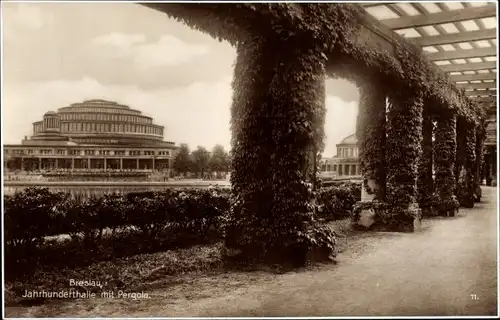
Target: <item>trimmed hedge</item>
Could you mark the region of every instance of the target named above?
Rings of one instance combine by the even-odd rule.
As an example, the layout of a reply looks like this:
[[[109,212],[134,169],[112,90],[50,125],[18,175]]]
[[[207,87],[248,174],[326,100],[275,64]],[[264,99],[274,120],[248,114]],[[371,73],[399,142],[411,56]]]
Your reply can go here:
[[[228,191],[222,189],[200,190],[168,190],[160,192],[134,193],[125,196],[121,194],[106,194],[99,198],[92,197],[80,203],[65,193],[54,193],[45,188],[28,188],[23,191],[12,196],[5,196],[5,241],[9,246],[30,245],[42,242],[43,237],[61,234],[68,234],[73,238],[101,238],[105,229],[114,230],[121,228],[134,226],[140,232],[153,236],[157,229],[169,224],[174,224],[205,236],[207,228],[214,225],[216,217],[221,216],[227,212],[229,208]]]
[[[6,269],[14,273],[34,270],[38,264],[84,264],[94,260],[174,248],[189,245],[212,242],[222,239],[223,235],[224,220],[229,208],[229,192],[221,189],[201,190],[179,190],[127,195],[109,194],[99,198],[90,198],[80,204],[67,194],[51,192],[47,189],[29,188],[12,196],[5,196],[4,207]],[[59,235],[55,241],[46,237]],[[69,235],[65,241],[61,234]]]
[[[319,191],[317,197],[318,217],[328,221],[342,219],[350,216],[351,213],[356,202],[361,200],[361,183],[343,183],[336,186],[325,188]]]
[[[30,273],[40,265],[66,266],[71,265],[83,265],[96,261],[148,252],[160,251],[219,241],[224,238],[230,215],[230,189],[216,189],[205,190],[193,189],[130,193],[126,195],[120,194],[107,194],[99,198],[91,198],[79,203],[68,194],[51,192],[45,188],[28,188],[21,192],[4,198],[6,270],[9,276]],[[316,193],[316,206],[320,219],[333,220],[348,216],[355,202],[360,199],[360,183],[341,183],[336,186],[322,189]],[[328,231],[319,225],[320,231],[309,230],[304,236],[313,239]]]

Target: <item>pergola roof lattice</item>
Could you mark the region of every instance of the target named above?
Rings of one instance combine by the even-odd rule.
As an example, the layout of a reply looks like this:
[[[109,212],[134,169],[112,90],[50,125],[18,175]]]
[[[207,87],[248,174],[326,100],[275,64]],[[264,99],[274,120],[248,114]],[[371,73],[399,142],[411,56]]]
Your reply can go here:
[[[456,83],[457,87],[465,89],[467,96],[482,104],[488,109],[490,125],[490,140],[497,136],[492,128],[496,127],[497,85],[497,23],[496,4],[492,2],[454,2],[434,3],[430,2],[410,3],[362,3],[365,10],[382,24],[408,40],[421,47],[429,59],[449,75],[450,79]]]

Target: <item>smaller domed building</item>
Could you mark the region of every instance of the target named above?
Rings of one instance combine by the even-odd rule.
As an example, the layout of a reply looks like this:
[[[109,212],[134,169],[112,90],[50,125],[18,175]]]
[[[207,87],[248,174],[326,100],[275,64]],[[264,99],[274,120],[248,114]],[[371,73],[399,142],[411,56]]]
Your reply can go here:
[[[321,176],[331,178],[356,178],[360,177],[360,168],[358,154],[357,139],[354,133],[344,138],[340,143],[336,145],[337,153],[334,157],[321,160]]]

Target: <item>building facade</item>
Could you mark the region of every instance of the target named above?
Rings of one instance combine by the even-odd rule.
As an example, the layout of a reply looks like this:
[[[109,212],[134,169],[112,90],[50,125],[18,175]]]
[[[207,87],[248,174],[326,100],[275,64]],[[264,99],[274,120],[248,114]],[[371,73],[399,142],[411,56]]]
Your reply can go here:
[[[321,176],[331,178],[356,178],[361,176],[358,154],[357,140],[354,134],[343,139],[340,143],[336,145],[337,153],[334,157],[321,160]]]
[[[35,171],[51,171],[55,170],[60,172],[77,171],[131,171],[161,172],[166,175],[170,175],[172,160],[177,149],[174,143],[163,140],[164,127],[153,123],[153,118],[144,115],[139,111],[115,102],[95,99],[73,104],[59,109],[55,112],[49,111],[44,115],[42,120],[33,123],[33,135],[29,138],[25,137],[21,144],[12,145],[4,145],[4,166],[6,173],[14,171],[30,172]]]

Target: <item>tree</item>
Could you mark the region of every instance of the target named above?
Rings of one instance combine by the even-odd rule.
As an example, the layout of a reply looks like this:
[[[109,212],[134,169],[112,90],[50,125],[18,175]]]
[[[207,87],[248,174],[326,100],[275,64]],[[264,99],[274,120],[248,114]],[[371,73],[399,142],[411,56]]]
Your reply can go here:
[[[174,160],[173,166],[174,170],[178,173],[187,174],[185,173],[191,172],[193,166],[193,162],[188,145],[186,144],[181,144],[180,147],[179,151]]]
[[[229,170],[229,154],[225,151],[223,146],[219,145],[217,145],[213,148],[209,161],[208,166],[211,172],[217,172],[217,174],[221,172],[227,173]]]
[[[209,160],[210,156],[208,151],[204,147],[198,146],[196,150],[192,152],[191,157],[192,155],[193,162],[194,164],[193,171],[197,173],[202,177],[203,177],[204,173],[208,167]]]

